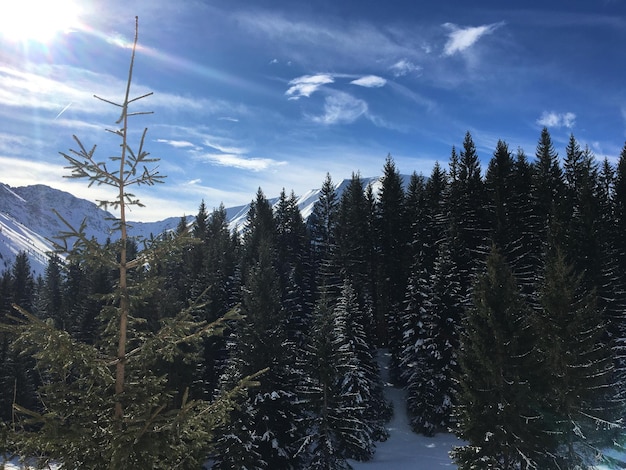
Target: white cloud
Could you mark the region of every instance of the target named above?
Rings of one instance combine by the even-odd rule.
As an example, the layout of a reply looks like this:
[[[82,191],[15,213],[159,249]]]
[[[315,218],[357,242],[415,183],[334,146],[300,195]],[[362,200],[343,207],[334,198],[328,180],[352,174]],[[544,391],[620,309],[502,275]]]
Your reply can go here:
[[[291,99],[296,100],[302,97],[309,97],[322,86],[334,82],[334,78],[329,74],[318,74],[314,75],[307,75],[296,78],[289,82],[290,88],[284,93]]]
[[[572,112],[562,113],[550,112],[544,111],[539,119],[536,120],[537,124],[542,126],[549,127],[560,127],[573,128],[575,124],[576,115]]]
[[[446,56],[451,56],[458,52],[462,52],[469,48],[473,45],[483,36],[491,33],[500,27],[504,25],[504,22],[500,22],[487,25],[472,27],[461,28],[455,24],[449,23],[442,25],[451,31],[448,36],[448,40],[445,45],[443,54]]]
[[[353,122],[363,115],[367,113],[368,109],[367,103],[346,93],[340,92],[336,92],[331,95],[326,97],[324,107],[324,114],[313,118],[314,122],[330,125],[331,124],[348,124]]]
[[[354,80],[350,82],[351,84],[364,87],[371,88],[383,87],[388,82],[383,78],[378,76],[372,75],[368,75]]]
[[[418,72],[422,70],[422,67],[413,63],[406,59],[402,59],[389,67],[394,75],[397,77],[404,76],[410,73],[414,72]]]
[[[194,147],[194,144],[190,142],[186,141],[171,140],[163,139],[157,139],[157,142],[166,144],[176,148],[185,148]]]
[[[248,150],[242,147],[238,147],[222,143],[216,140],[225,140],[212,136],[209,137],[205,137],[203,141],[204,145],[205,145],[226,154],[240,154],[238,155],[246,154]]]
[[[218,153],[204,153],[196,156],[201,160],[220,166],[230,167],[258,172],[269,168],[286,164],[284,161],[278,161],[268,158],[250,158],[238,154]]]

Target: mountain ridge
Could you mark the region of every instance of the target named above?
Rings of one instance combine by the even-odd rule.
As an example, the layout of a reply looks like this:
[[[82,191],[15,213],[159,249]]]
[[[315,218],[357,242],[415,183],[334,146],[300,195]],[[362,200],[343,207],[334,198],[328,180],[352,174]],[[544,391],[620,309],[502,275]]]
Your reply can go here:
[[[17,254],[23,251],[27,253],[34,275],[44,275],[52,247],[51,241],[68,228],[54,212],[55,211],[73,227],[78,228],[84,220],[86,224],[86,235],[103,243],[112,235],[112,224],[114,217],[111,213],[99,207],[96,203],[76,197],[70,193],[43,185],[12,187],[0,181],[0,272],[10,268]],[[183,216],[179,217],[170,217],[156,222],[129,222],[132,237],[147,237],[175,229]],[[230,230],[243,230],[250,204],[225,208]],[[312,212],[315,203],[318,199],[321,188],[315,188],[296,198],[297,203],[305,221]],[[380,188],[381,175],[376,177],[361,178],[365,187],[372,185],[375,192]],[[350,182],[350,179],[345,179],[334,185],[338,199]],[[279,197],[268,199],[272,206],[278,203]],[[187,216],[188,223],[193,220],[194,216]],[[403,175],[404,182],[408,182],[409,176]]]

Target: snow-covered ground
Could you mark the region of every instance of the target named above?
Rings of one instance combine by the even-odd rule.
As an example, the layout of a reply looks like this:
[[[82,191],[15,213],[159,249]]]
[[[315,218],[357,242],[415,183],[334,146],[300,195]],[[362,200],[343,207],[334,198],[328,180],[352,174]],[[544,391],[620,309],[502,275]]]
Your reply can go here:
[[[376,452],[373,459],[367,462],[349,461],[355,470],[432,470],[441,468],[456,469],[448,454],[453,446],[461,445],[462,441],[451,434],[440,434],[432,438],[414,433],[410,427],[408,417],[405,412],[406,406],[406,391],[391,385],[388,381],[388,370],[389,356],[386,351],[379,351],[379,363],[385,386],[385,396],[393,404],[394,414],[392,419],[388,426],[390,436],[387,441],[378,443]]]

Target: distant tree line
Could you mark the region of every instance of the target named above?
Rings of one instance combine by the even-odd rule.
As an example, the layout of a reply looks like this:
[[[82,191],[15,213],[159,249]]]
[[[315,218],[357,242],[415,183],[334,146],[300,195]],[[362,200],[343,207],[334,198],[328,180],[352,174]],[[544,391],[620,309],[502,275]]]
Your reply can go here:
[[[155,332],[182,310],[191,309],[194,322],[213,322],[239,305],[243,319],[231,322],[226,335],[180,344],[177,359],[158,361],[151,367],[178,393],[171,397],[171,407],[179,407],[189,399],[212,399],[246,377],[268,367],[258,387],[248,389],[211,440],[213,469],[348,469],[347,459],[368,460],[374,455],[376,442],[387,438],[386,423],[393,411],[385,400],[377,356],[383,348],[391,355],[391,380],[408,391],[407,408],[413,429],[428,436],[452,430],[466,443],[452,451],[459,468],[556,469],[592,464],[600,451],[623,439],[626,321],[626,145],[615,168],[608,160],[600,162],[571,135],[563,157],[559,158],[547,129],[542,130],[532,162],[520,148],[514,153],[500,140],[484,172],[469,132],[459,150],[453,147],[447,168],[437,163],[428,177],[414,173],[405,182],[390,155],[386,160],[378,189],[366,184],[356,172],[340,196],[328,174],[310,218],[303,220],[294,194],[283,191],[274,208],[259,188],[241,231],[230,232],[223,205],[209,213],[203,201],[191,227],[182,219],[176,231],[151,242],[168,246],[155,261],[129,274],[136,288],[144,291],[133,308],[135,324],[147,332]],[[103,340],[107,297],[116,289],[116,271],[93,260],[64,262],[51,256],[44,277],[33,278],[26,253],[19,253],[12,267],[0,276],[0,314],[2,323],[13,322],[12,303],[67,332],[77,342],[94,345]],[[43,410],[36,390],[46,380],[34,366],[33,358],[15,347],[12,334],[3,330],[0,334],[0,418],[9,425],[14,419],[14,402],[28,409]],[[166,243],[186,233],[194,240],[190,245]],[[129,260],[140,252],[140,242],[128,241]]]

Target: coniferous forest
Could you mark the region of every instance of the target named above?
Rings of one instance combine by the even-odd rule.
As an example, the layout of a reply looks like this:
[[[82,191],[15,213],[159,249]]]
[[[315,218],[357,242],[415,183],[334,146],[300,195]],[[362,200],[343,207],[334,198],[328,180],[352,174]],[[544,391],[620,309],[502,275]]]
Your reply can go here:
[[[606,449],[623,442],[625,410],[626,261],[626,145],[616,166],[599,160],[572,135],[565,149],[557,151],[545,127],[531,157],[500,140],[484,169],[469,131],[446,163],[436,164],[429,175],[402,176],[390,155],[384,162],[380,187],[365,186],[357,171],[341,196],[328,174],[311,217],[304,221],[293,194],[283,191],[274,208],[260,188],[252,200],[245,227],[231,233],[223,206],[210,211],[202,201],[191,227],[182,219],[177,231],[148,240],[135,240],[121,221],[121,237],[101,246],[80,237],[80,229],[67,234],[79,239],[66,262],[52,255],[44,277],[34,278],[24,252],[0,278],[0,413],[3,450],[81,468],[198,468],[208,460],[214,469],[349,469],[346,459],[369,460],[387,433],[385,425],[393,411],[385,399],[376,354],[380,348],[390,351],[392,382],[408,391],[407,409],[415,432],[427,435],[452,431],[466,443],[451,452],[461,469],[563,469],[589,465]],[[140,150],[128,156],[126,183],[150,184],[157,173],[144,173],[144,181],[135,180],[134,168],[151,162]],[[103,166],[80,167],[92,158],[87,151],[82,157],[65,156],[75,170],[97,170]],[[119,352],[119,331],[127,332],[126,349]],[[128,322],[118,331],[115,326],[121,317]]]

